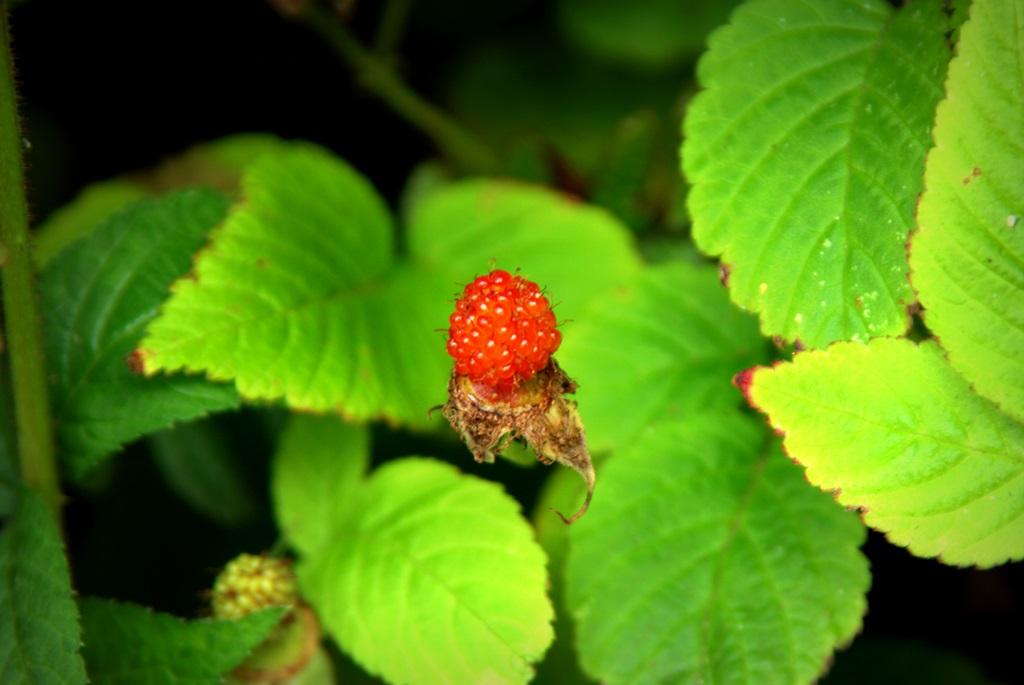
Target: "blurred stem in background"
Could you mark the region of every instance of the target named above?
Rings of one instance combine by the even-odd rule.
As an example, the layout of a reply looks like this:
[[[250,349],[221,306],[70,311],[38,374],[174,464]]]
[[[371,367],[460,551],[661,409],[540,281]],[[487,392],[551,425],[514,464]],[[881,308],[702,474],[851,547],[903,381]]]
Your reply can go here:
[[[377,55],[386,60],[393,60],[412,7],[412,0],[388,0],[384,6],[375,37],[374,48]]]
[[[442,111],[415,93],[398,75],[392,65],[394,58],[390,51],[398,39],[409,8],[409,0],[394,0],[384,11],[378,32],[377,53],[363,46],[335,16],[312,3],[302,10],[300,18],[329,45],[353,71],[360,84],[387,104],[398,114],[432,139],[445,156],[464,171],[481,173],[495,170],[498,165],[497,155],[492,149]]]
[[[28,216],[22,154],[23,143],[18,120],[13,61],[10,45],[8,1],[0,0],[0,261],[2,280],[5,338],[10,365],[21,475],[26,484],[38,492],[58,519],[61,502],[55,456],[55,450],[44,357],[41,320],[33,279],[33,266],[29,247]]]

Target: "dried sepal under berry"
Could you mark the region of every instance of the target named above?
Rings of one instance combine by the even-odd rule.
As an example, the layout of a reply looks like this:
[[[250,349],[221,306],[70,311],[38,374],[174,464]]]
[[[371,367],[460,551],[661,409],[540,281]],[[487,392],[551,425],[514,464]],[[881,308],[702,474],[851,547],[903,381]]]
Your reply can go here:
[[[450,319],[448,350],[456,362],[449,384],[449,400],[443,407],[444,416],[463,439],[478,462],[493,462],[512,439],[523,438],[544,464],[560,463],[576,470],[586,482],[587,494],[582,507],[570,517],[554,512],[568,525],[585,513],[592,497],[596,477],[587,447],[584,429],[575,403],[564,396],[576,391],[576,383],[565,374],[551,355],[561,342],[554,315],[547,300],[535,283],[499,270],[478,278],[467,286]]]
[[[566,524],[572,523],[585,513],[592,496],[596,477],[587,447],[583,425],[574,403],[563,395],[576,391],[576,385],[560,368],[552,358],[546,367],[508,396],[498,399],[467,377],[453,373],[449,383],[449,401],[443,406],[444,415],[461,436],[478,462],[492,463],[513,438],[523,438],[544,464],[560,463],[574,469],[583,477],[587,487],[586,501],[577,512],[569,517],[554,511]]]

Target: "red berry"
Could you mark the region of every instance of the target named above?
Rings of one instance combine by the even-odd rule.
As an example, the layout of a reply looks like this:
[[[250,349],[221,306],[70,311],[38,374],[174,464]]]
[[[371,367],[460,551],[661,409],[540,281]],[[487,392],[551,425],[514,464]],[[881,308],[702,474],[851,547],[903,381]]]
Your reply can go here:
[[[558,349],[561,339],[555,317],[546,298],[535,283],[502,270],[495,270],[485,276],[479,276],[466,286],[450,318],[448,353],[454,358],[456,373],[499,391],[508,392],[546,367],[550,356]]]

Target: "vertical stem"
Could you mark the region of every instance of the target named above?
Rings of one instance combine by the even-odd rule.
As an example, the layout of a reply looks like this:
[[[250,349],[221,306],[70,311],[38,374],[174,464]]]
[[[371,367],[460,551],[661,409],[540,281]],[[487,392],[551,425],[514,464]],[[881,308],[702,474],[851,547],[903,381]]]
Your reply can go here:
[[[33,280],[33,266],[30,253],[27,208],[22,153],[22,140],[18,118],[13,63],[10,41],[8,2],[0,0],[0,284],[2,288],[7,350],[10,364],[21,473],[24,481],[41,495],[55,515],[59,513],[61,498],[59,489],[45,365],[43,356],[41,320]]]

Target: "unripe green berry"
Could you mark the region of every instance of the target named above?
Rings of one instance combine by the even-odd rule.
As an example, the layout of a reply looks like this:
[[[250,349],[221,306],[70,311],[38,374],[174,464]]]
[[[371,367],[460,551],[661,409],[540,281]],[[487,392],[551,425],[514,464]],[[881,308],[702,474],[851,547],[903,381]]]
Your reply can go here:
[[[213,615],[218,618],[237,619],[269,607],[293,607],[298,599],[296,584],[291,562],[287,559],[260,555],[242,554],[227,564],[215,581],[212,596]]]

